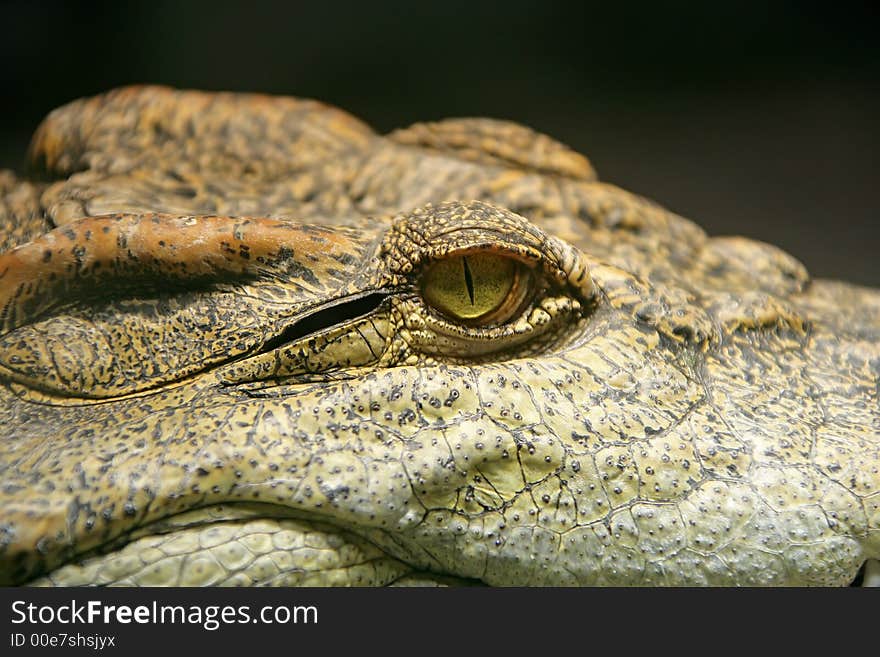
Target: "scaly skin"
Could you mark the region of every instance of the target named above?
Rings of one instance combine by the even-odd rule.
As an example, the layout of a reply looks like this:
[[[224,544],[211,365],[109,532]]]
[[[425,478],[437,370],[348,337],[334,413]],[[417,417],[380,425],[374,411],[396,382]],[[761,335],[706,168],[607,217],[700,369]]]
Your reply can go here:
[[[27,179],[0,173],[0,427],[0,584],[361,584],[622,585],[849,584],[866,561],[880,558],[880,292],[841,283],[811,280],[800,263],[774,247],[742,238],[708,238],[697,226],[623,190],[597,181],[588,160],[546,137],[511,124],[484,119],[415,125],[382,138],[345,113],[310,101],[141,87],[76,102],[52,113],[34,136]],[[432,266],[491,254],[517,272],[520,294],[487,321],[459,320],[436,305]],[[472,301],[482,282],[467,280]]]

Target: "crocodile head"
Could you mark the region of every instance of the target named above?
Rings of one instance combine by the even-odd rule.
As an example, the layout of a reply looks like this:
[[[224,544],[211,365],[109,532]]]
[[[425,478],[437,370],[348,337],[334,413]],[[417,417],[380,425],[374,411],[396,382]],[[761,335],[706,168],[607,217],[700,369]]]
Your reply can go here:
[[[29,179],[0,175],[0,309],[0,584],[308,584],[473,583],[529,585],[662,584],[848,584],[865,563],[880,558],[880,293],[846,284],[810,280],[800,263],[771,246],[740,238],[709,238],[693,223],[596,179],[587,160],[545,136],[496,120],[457,120],[417,125],[381,138],[343,112],[309,101],[143,87],[122,90],[57,109],[40,127],[31,148]]]

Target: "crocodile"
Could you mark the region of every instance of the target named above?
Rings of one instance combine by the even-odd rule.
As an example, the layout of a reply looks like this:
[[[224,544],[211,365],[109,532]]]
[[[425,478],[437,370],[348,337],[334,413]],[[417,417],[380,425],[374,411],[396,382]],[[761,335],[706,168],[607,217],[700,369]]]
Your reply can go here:
[[[420,123],[381,136],[346,112],[313,100],[138,85],[73,102],[50,113],[34,134],[23,173],[0,172],[0,585],[644,585],[842,585],[877,582],[880,553],[880,290],[811,277],[797,260],[778,248],[743,237],[709,237],[697,224],[598,178],[589,160],[546,134],[500,119],[457,119]]]

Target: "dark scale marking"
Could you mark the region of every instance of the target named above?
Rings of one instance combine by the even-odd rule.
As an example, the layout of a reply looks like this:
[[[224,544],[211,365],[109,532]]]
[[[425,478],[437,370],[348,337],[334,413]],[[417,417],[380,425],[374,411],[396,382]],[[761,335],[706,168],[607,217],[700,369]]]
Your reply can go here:
[[[214,218],[205,230],[219,256],[248,272],[193,280],[188,275],[207,263],[198,256],[161,260],[153,250],[193,246],[155,215],[141,227],[132,216],[114,214],[119,232],[101,254],[99,224],[85,218],[55,232],[65,247],[38,242],[50,225],[35,197],[22,227],[7,223],[4,248],[36,240],[26,272],[11,254],[0,267],[11,286],[2,312],[0,422],[17,440],[0,449],[0,465],[7,465],[0,501],[2,583],[22,583],[54,569],[53,576],[100,579],[115,549],[152,559],[167,542],[192,538],[190,560],[210,531],[260,529],[214,548],[232,557],[249,541],[301,540],[306,534],[324,566],[285,547],[292,577],[332,572],[341,582],[388,583],[410,572],[452,573],[496,584],[846,584],[877,548],[875,514],[862,503],[877,489],[877,340],[880,302],[874,292],[813,281],[786,255],[744,240],[709,239],[693,224],[618,188],[597,183],[587,161],[546,137],[505,122],[463,120],[413,126],[383,138],[331,108],[278,98],[199,94],[146,87],[71,106],[49,119],[46,143],[66,169],[55,171],[44,203],[83,211],[82,198],[106,211],[176,207],[186,218],[214,213],[291,216],[296,222]],[[519,316],[480,330],[433,316],[419,297],[422,262],[485,243],[530,263],[536,278]],[[246,564],[234,568],[242,583],[285,582]],[[91,235],[88,254],[108,265],[77,270],[88,253],[80,249]],[[465,259],[461,276],[473,304],[477,292]],[[88,299],[66,284],[74,271],[89,288]],[[136,152],[138,169],[113,168]],[[476,197],[488,203],[441,203],[445,199]],[[132,281],[131,272],[147,269],[152,279]],[[263,230],[275,230],[276,241],[265,247]],[[230,577],[220,566],[199,576]],[[370,532],[369,546],[348,531]],[[149,126],[122,119],[149,115]],[[185,579],[197,569],[171,569]],[[527,211],[530,222],[503,209]]]

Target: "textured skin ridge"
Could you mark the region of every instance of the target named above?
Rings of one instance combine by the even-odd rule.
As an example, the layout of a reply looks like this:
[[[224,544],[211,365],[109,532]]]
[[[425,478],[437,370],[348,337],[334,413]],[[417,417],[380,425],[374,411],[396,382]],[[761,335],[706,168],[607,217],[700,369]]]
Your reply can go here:
[[[880,292],[810,277],[798,261],[772,246],[739,237],[708,237],[697,225],[625,190],[597,181],[589,161],[549,137],[503,121],[465,118],[412,126],[383,137],[340,110],[298,99],[132,87],[70,104],[51,113],[35,134],[27,176],[0,175],[0,584],[129,585],[846,585],[880,552]],[[423,294],[427,271],[441,260],[486,255],[517,263],[509,299],[487,320],[461,321],[432,305]],[[468,268],[461,278],[471,296],[483,284]]]
[[[506,164],[519,168],[591,181],[596,179],[596,174],[587,158],[552,139],[512,122],[476,118],[472,119],[458,119],[429,123],[419,123],[407,128],[396,130],[389,134],[388,138],[399,143],[450,152],[465,159],[491,164]]]

